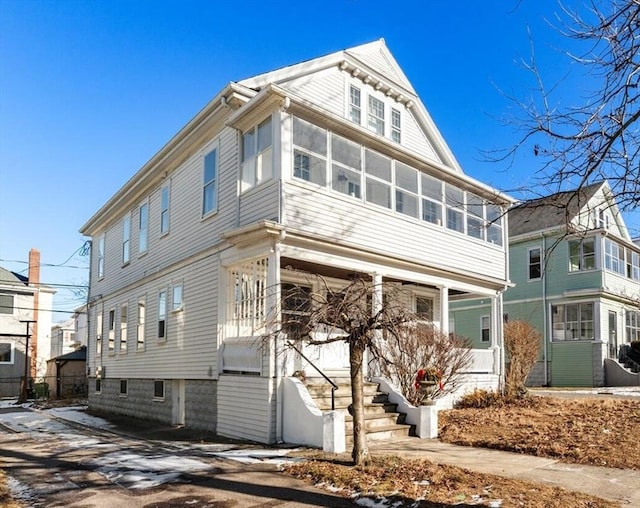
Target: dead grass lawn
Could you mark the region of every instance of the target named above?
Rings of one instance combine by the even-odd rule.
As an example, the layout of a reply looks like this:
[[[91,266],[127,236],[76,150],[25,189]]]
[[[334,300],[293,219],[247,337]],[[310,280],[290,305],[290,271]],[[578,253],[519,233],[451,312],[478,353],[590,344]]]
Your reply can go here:
[[[453,444],[492,448],[552,458],[568,462],[618,468],[640,469],[640,401],[608,399],[604,400],[592,398],[576,400],[547,397],[533,397],[520,403],[480,409],[457,409],[439,412],[440,439]]]

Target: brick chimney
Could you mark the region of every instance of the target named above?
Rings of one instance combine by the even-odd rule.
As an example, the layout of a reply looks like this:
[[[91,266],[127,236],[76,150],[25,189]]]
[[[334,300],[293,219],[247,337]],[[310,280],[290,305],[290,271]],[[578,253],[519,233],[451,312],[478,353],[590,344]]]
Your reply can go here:
[[[34,321],[31,334],[29,358],[30,362],[30,375],[32,379],[36,377],[38,332],[39,297],[40,279],[40,254],[39,250],[32,248],[29,253],[28,284],[37,289],[34,293],[33,310],[33,316],[32,318]]]

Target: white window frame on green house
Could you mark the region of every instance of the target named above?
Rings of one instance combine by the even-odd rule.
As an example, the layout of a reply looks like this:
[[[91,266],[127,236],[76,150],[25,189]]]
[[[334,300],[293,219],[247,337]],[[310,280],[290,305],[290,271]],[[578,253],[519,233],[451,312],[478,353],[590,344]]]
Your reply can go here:
[[[625,250],[624,246],[609,238],[604,238],[605,252],[605,268],[609,271],[625,276],[626,274]]]
[[[15,295],[6,293],[0,293],[0,314],[7,315],[13,315],[14,311],[14,305]]]
[[[123,218],[122,225],[122,264],[125,265],[130,262],[130,250],[131,228],[131,217],[129,213]]]
[[[119,352],[126,354],[128,345],[128,303],[123,303],[120,307],[120,319],[119,348]]]
[[[139,297],[137,302],[136,325],[136,351],[140,352],[145,350],[145,337],[146,315],[146,297],[144,296]]]
[[[539,281],[542,277],[542,251],[541,247],[530,247],[527,251],[527,267],[528,281]]]
[[[640,311],[625,309],[625,337],[626,343],[632,343],[630,342],[640,341]]]
[[[214,148],[207,153],[203,158],[203,182],[202,205],[202,216],[204,217],[217,211],[218,174],[218,149]]]
[[[242,135],[242,142],[241,155],[242,159],[241,168],[241,192],[244,192],[268,180],[272,179],[273,175],[273,127],[272,117],[270,116],[255,127],[251,128]]]
[[[490,342],[491,338],[491,315],[484,315],[480,317],[480,335],[482,343],[486,343]]]
[[[14,364],[15,360],[15,340],[0,339],[0,365],[10,365]]]
[[[594,237],[587,237],[589,238],[572,239],[568,241],[569,258],[569,271],[572,272],[592,270],[596,269],[596,245]],[[591,251],[589,248],[585,249],[585,246],[591,246]]]
[[[149,214],[149,206],[148,202],[140,204],[138,211],[138,252],[140,255],[146,253],[148,248],[148,236]]]
[[[551,306],[551,313],[553,336],[553,341],[562,342],[581,341],[591,341],[595,340],[596,303],[592,302],[577,302],[575,303],[566,303],[556,304]],[[587,317],[590,312],[590,319]]]
[[[170,227],[170,188],[169,184],[161,186],[160,195],[160,235],[163,236],[169,233]]]

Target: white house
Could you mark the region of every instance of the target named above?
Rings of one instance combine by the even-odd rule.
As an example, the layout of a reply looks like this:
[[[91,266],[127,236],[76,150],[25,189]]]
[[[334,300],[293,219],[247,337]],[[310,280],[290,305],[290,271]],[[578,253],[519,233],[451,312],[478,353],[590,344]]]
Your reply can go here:
[[[39,274],[40,266],[40,253],[33,248],[29,254],[29,265],[27,277],[0,267],[0,397],[15,396],[20,395],[20,383],[26,372],[30,380],[37,381],[44,376],[46,369],[46,361],[50,358],[51,346],[50,336],[52,319],[52,303],[55,290],[40,284]],[[28,365],[25,370],[25,352],[28,342]]]
[[[484,358],[484,372],[496,379],[499,374],[502,293],[508,284],[505,210],[511,203],[510,198],[464,174],[409,81],[382,39],[227,85],[149,161],[80,229],[92,241],[88,362],[90,376],[89,403],[91,407],[216,431],[222,435],[268,443],[283,440],[284,378],[292,374],[301,361],[287,362],[281,354],[282,340],[260,341],[270,316],[279,314],[279,288],[293,283],[314,285],[314,274],[339,286],[357,274],[385,284],[402,284],[412,295],[410,305],[429,316],[446,333],[449,325],[449,302],[453,299],[486,297],[492,301],[493,347]],[[306,351],[307,356],[322,370],[335,376],[348,371],[348,359],[342,347]]]

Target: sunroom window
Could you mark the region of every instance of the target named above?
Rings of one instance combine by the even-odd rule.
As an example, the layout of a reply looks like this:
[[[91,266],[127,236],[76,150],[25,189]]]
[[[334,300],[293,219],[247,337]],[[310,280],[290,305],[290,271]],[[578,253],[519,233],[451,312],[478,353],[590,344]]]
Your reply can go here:
[[[361,198],[361,169],[362,163],[361,146],[333,133],[331,139],[332,171],[332,189],[347,195],[358,198]]]
[[[467,192],[467,234],[475,238],[484,239],[486,228],[484,218],[484,203],[481,198],[471,193]]]
[[[366,149],[365,154],[366,191],[366,201],[387,208],[391,208],[391,159],[390,159],[370,150]]]
[[[421,175],[422,194],[423,198],[422,203],[423,208],[422,215],[423,220],[431,223],[440,225],[442,222],[442,182],[435,178],[425,174]]]
[[[405,215],[417,218],[419,210],[418,187],[418,172],[414,169],[400,162],[396,162],[395,166],[396,188],[396,211]]]
[[[243,134],[242,139],[242,170],[241,191],[243,192],[273,177],[272,146],[272,123],[271,116],[256,127],[252,128]]]
[[[446,217],[447,217],[446,224],[447,228],[459,232],[464,232],[464,217],[463,210],[464,202],[463,191],[453,186],[446,184],[445,189]]]
[[[552,306],[553,335],[553,339],[557,341],[586,340],[594,340],[594,304],[590,302],[584,303],[557,305]]]

